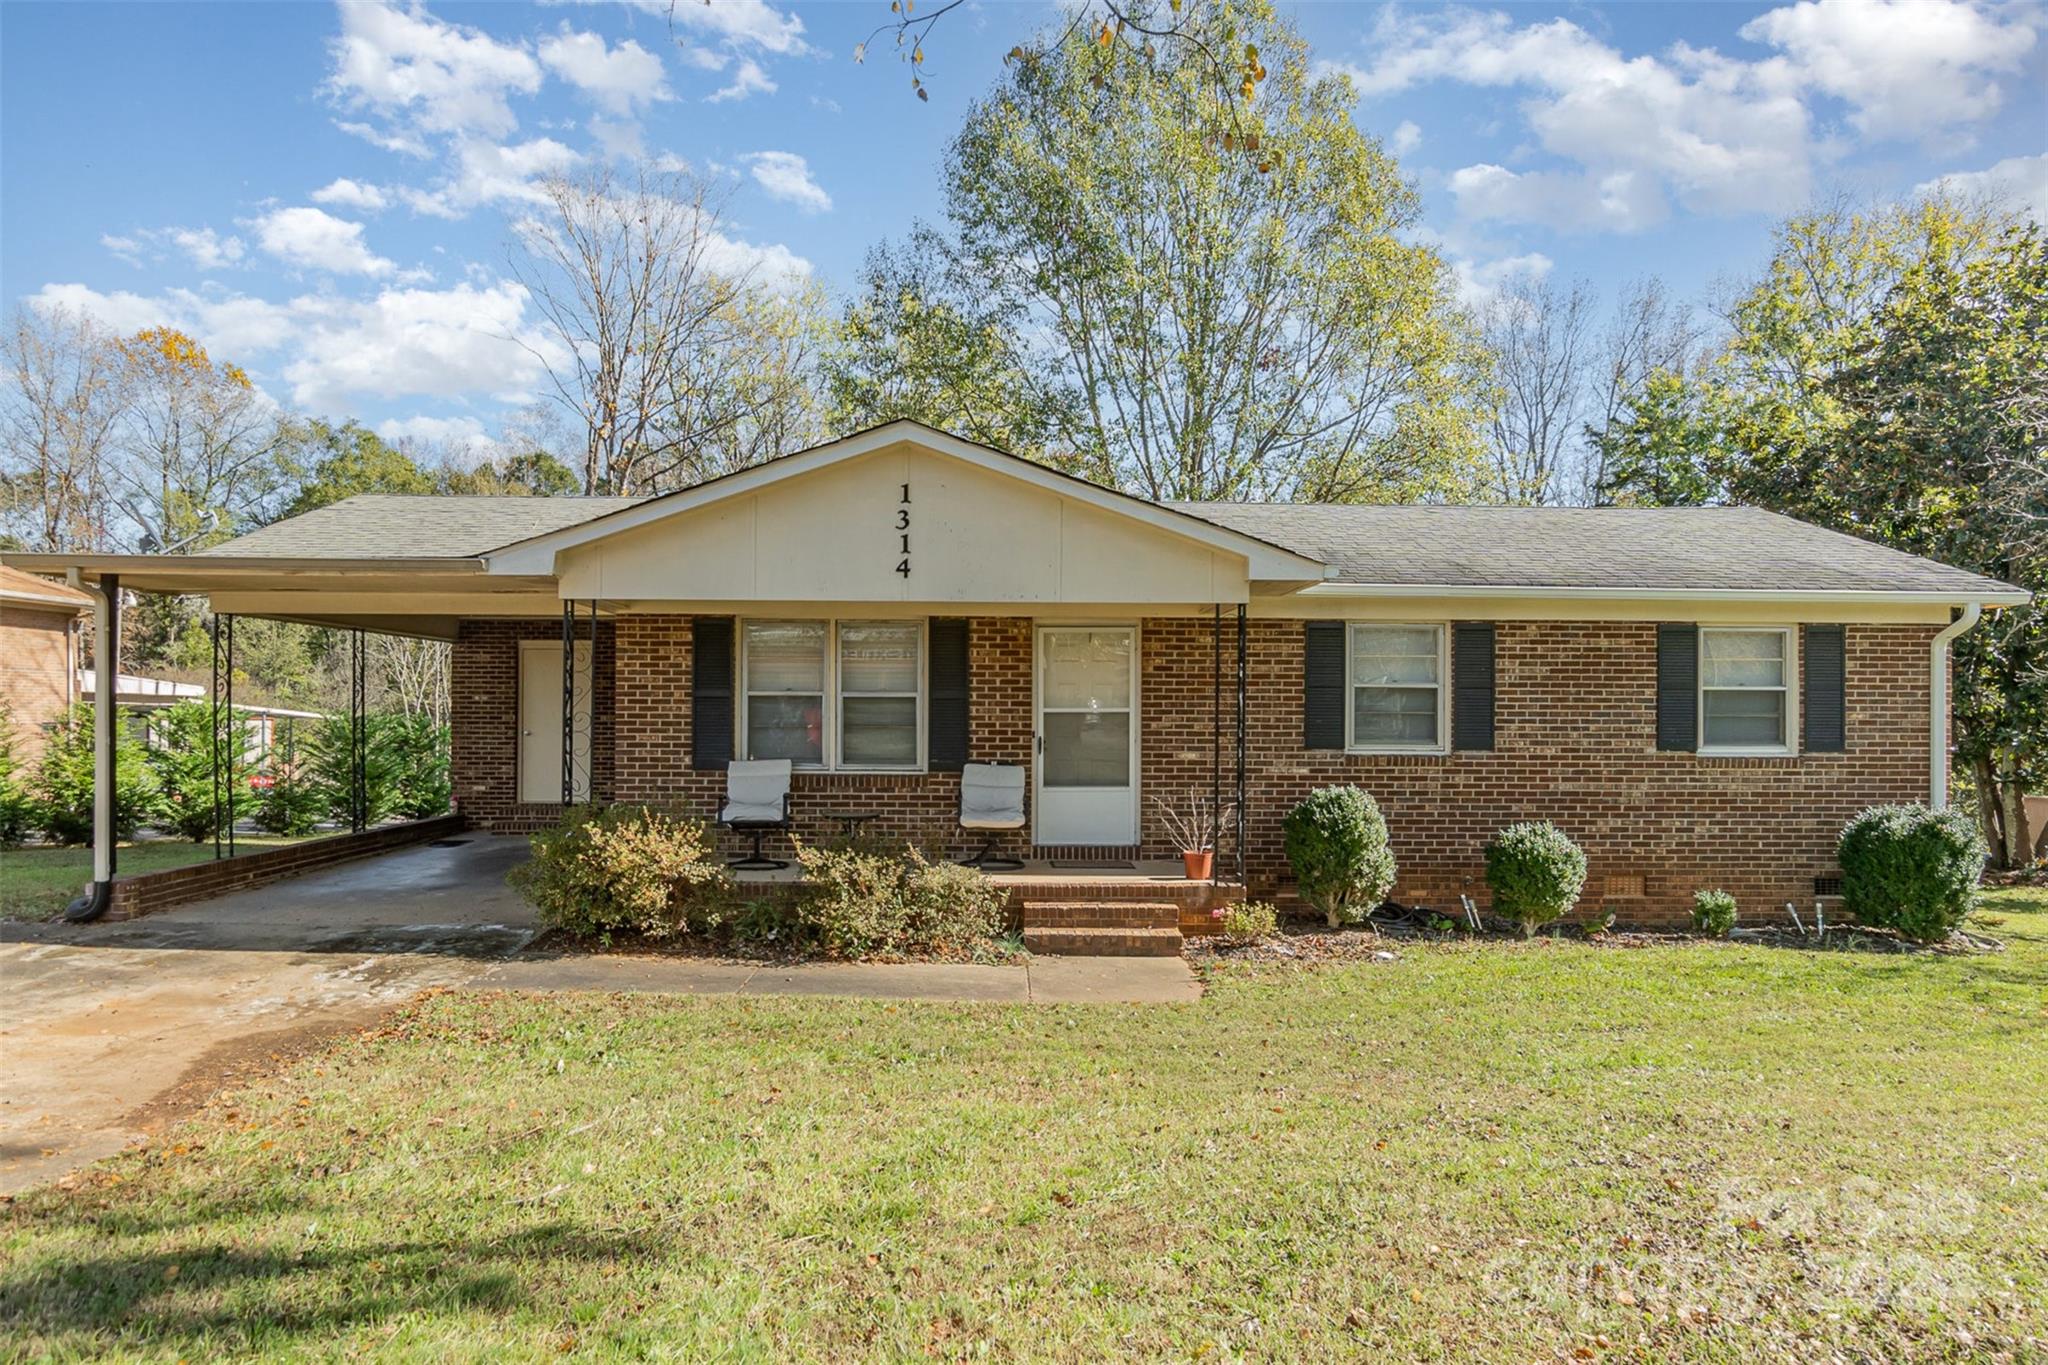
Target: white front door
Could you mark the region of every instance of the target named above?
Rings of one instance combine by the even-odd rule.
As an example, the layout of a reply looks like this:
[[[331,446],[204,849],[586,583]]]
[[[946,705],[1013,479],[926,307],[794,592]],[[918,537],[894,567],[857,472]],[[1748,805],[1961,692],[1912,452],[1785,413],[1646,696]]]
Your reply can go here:
[[[1118,846],[1137,843],[1137,760],[1138,752],[1137,631],[1132,626],[1046,626],[1038,629],[1036,643],[1038,761],[1036,765],[1035,840],[1038,844]]]
[[[520,732],[518,760],[520,802],[560,804],[563,790],[563,646],[559,640],[520,642],[518,687]],[[588,799],[592,757],[591,726],[592,673],[589,641],[576,642],[574,785],[575,801]]]

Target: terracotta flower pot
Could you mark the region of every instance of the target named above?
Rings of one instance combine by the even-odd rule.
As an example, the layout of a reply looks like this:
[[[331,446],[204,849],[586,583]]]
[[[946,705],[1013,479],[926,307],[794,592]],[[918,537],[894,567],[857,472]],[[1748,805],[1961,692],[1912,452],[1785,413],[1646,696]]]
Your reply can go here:
[[[1213,874],[1214,856],[1213,850],[1183,850],[1185,877],[1190,880],[1201,881],[1211,880]]]

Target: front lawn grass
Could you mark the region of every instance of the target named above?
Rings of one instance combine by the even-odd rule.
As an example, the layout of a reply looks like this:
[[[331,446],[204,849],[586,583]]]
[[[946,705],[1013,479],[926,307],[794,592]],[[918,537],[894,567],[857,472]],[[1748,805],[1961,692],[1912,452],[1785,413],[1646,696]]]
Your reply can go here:
[[[89,846],[0,848],[0,919],[46,920],[65,908],[93,878],[92,850]],[[118,874],[158,871],[213,859],[215,847],[210,839],[202,843],[164,837],[120,844],[116,864]],[[236,833],[237,854],[298,842],[294,838]]]
[[[2039,1357],[2048,1316],[2048,892],[2001,892],[1974,925],[2011,945],[1984,957],[1809,952],[1729,944],[1624,949],[1567,942],[1401,945],[1399,961],[1322,969],[1220,968],[1203,1002],[1173,1007],[997,1007],[816,1000],[444,994],[212,1107],[157,1143],[13,1205],[0,1244],[0,1350],[27,1356],[537,1358],[899,1359],[1852,1359]]]

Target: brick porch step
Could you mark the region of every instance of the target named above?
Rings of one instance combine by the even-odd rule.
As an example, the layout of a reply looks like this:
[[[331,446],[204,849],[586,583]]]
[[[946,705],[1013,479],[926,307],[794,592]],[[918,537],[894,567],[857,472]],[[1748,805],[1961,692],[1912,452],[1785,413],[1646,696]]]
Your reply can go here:
[[[1026,928],[1022,937],[1026,948],[1035,953],[1054,955],[1114,956],[1175,956],[1181,952],[1184,941],[1178,927],[1096,927]]]
[[[1021,910],[1022,927],[1027,931],[1034,929],[1095,928],[1121,929],[1177,928],[1181,909],[1175,902],[1166,900],[1092,900],[1026,901]]]

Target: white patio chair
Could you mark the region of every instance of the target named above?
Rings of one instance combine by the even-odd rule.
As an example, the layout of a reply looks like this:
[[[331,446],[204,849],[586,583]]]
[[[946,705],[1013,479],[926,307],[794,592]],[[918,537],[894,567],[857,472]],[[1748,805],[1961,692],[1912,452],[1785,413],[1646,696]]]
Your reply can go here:
[[[1027,771],[1020,765],[969,762],[962,766],[960,828],[985,832],[985,841],[979,852],[961,863],[987,871],[1016,871],[1024,866],[1021,860],[993,855],[996,832],[1025,828]]]
[[[790,829],[793,764],[787,759],[730,762],[727,767],[726,801],[717,819],[722,827],[753,836],[751,853],[728,861],[727,866],[735,870],[778,870],[790,866],[787,860],[766,858],[763,853],[763,841],[767,832]]]

